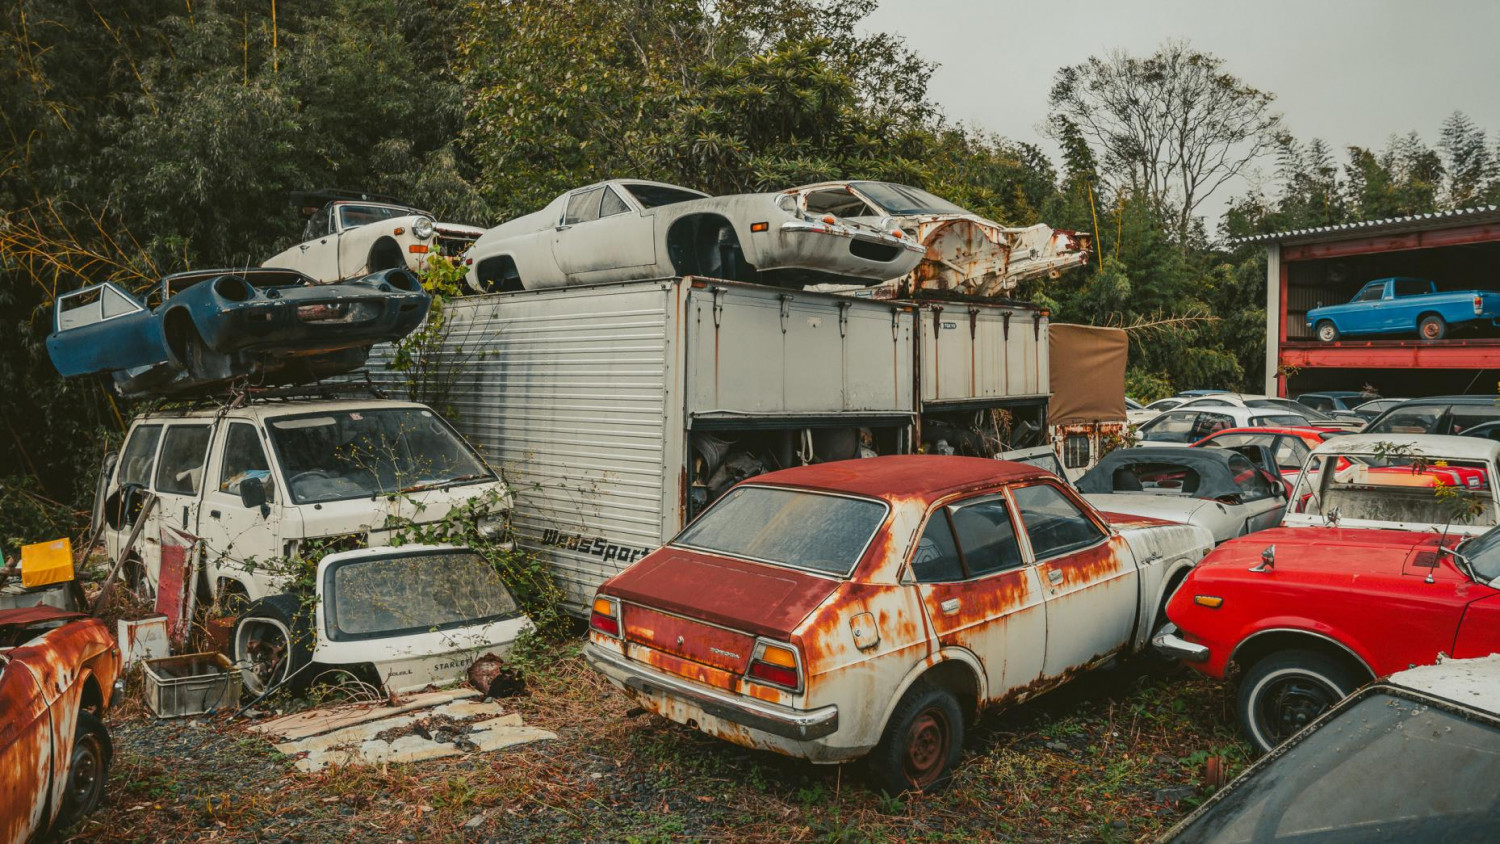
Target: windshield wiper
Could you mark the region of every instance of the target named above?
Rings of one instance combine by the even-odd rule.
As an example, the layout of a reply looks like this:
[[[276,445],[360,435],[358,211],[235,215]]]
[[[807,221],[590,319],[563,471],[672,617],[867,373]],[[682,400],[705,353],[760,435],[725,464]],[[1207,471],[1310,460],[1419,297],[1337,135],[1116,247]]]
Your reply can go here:
[[[488,474],[484,473],[467,474],[439,481],[421,482],[398,490],[401,494],[413,492],[444,488],[462,483],[492,477]]]

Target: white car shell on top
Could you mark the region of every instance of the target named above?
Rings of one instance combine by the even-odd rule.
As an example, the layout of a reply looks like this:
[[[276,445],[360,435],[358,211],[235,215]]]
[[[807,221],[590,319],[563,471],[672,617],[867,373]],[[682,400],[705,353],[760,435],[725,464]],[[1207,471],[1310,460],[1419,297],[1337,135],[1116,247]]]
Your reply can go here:
[[[507,222],[483,233],[465,258],[468,285],[477,292],[499,292],[683,276],[701,276],[793,287],[824,283],[870,284],[910,273],[926,250],[908,237],[856,221],[806,213],[790,195],[769,193],[713,197],[698,191],[658,182],[616,179],[586,186],[562,195],[541,210]]]
[[[1232,393],[1218,393],[1210,395],[1192,398],[1179,405],[1177,409],[1237,407],[1298,414],[1307,418],[1308,424],[1318,427],[1330,427],[1357,430],[1363,427],[1365,421],[1348,416],[1336,417],[1287,398],[1254,394]]]
[[[1282,524],[1289,527],[1336,527],[1441,532],[1453,535],[1475,536],[1500,523],[1500,502],[1497,498],[1496,480],[1500,475],[1500,441],[1465,436],[1410,434],[1353,434],[1334,437],[1313,449],[1287,505]],[[1438,496],[1434,480],[1455,488],[1450,499]],[[1330,462],[1336,470],[1326,476],[1320,469]]]
[[[405,206],[388,203],[337,199],[310,216],[304,230],[302,242],[266,260],[261,266],[299,270],[319,281],[331,282],[384,270],[404,267],[414,272],[421,272],[431,255],[440,253],[456,259],[482,233],[482,229],[467,225],[435,222],[430,213]]]
[[[1137,442],[1143,445],[1188,446],[1214,433],[1231,428],[1258,427],[1305,427],[1315,425],[1305,417],[1292,411],[1272,410],[1226,405],[1180,405],[1140,425],[1136,431]]]

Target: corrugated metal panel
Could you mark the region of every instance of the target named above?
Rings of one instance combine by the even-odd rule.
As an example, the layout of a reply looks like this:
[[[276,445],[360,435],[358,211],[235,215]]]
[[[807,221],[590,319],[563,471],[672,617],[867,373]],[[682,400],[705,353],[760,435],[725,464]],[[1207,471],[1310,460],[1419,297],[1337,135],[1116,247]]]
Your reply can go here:
[[[682,450],[675,360],[680,291],[673,282],[646,282],[461,298],[449,306],[450,329],[443,355],[452,363],[454,424],[507,476],[516,498],[512,518],[518,545],[545,558],[553,567],[574,607],[586,606],[598,584],[663,542],[664,528],[673,531],[682,519],[676,503]]]
[[[920,307],[921,397],[924,405],[971,402],[1022,397],[1046,396],[1049,390],[1048,356],[1040,352],[1048,341],[1047,320],[1039,311],[968,303],[932,303]]]
[[[1321,304],[1335,304],[1341,302],[1346,296],[1332,295],[1327,287],[1287,286],[1287,321],[1286,330],[1288,339],[1310,339],[1314,336],[1312,331],[1306,326],[1305,315],[1307,311],[1317,307]]]
[[[1308,228],[1230,239],[1229,245],[1280,242],[1310,242],[1335,239],[1350,236],[1425,230],[1460,223],[1478,223],[1500,218],[1500,206],[1486,205],[1466,208],[1334,225]]]
[[[912,413],[911,314],[908,306],[838,296],[711,282],[690,292],[689,306],[686,408],[690,417],[777,416],[811,416],[838,413]]]

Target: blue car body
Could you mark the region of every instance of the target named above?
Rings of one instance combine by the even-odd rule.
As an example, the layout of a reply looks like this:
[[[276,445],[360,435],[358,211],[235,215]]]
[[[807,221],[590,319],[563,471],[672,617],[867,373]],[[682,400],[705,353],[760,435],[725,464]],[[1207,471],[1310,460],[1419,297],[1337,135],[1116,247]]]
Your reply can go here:
[[[110,282],[61,295],[54,311],[54,331],[47,337],[47,349],[56,369],[65,377],[99,373],[111,374],[116,392],[125,397],[177,394],[249,375],[262,383],[313,380],[361,366],[372,344],[402,338],[425,320],[432,299],[412,273],[401,268],[333,284],[318,284],[299,272],[275,269],[194,271],[165,277],[142,301]]]
[[[1368,282],[1349,303],[1312,309],[1306,313],[1306,324],[1320,340],[1331,341],[1346,336],[1419,333],[1423,339],[1436,340],[1445,336],[1448,327],[1483,320],[1493,322],[1500,318],[1500,293],[1475,290],[1455,291],[1439,293],[1433,281],[1413,278],[1395,277]]]

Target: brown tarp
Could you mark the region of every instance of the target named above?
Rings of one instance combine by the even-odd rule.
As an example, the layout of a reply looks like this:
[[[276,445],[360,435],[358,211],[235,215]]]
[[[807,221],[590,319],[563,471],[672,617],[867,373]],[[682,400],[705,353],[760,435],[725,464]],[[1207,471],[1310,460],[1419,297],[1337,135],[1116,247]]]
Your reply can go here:
[[[1049,423],[1055,425],[1126,420],[1124,384],[1128,353],[1127,333],[1120,329],[1053,323],[1049,326],[1050,382]]]

